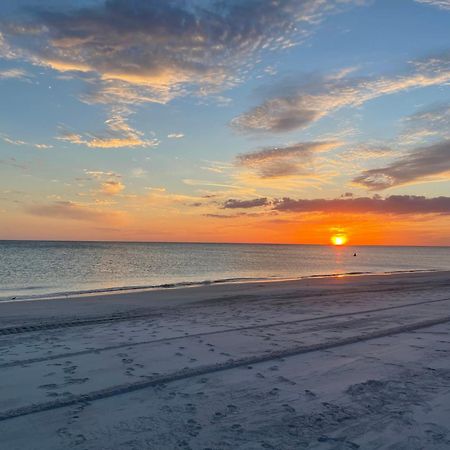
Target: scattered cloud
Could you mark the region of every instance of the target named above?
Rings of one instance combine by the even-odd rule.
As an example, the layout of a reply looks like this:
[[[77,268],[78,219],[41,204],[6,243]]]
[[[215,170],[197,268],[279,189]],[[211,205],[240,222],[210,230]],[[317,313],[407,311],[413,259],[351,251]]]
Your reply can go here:
[[[184,137],[184,134],[182,133],[171,133],[166,136],[170,139],[180,139]]]
[[[237,0],[208,2],[162,2],[158,0],[105,0],[88,6],[68,8],[62,7],[49,9],[42,6],[22,11],[23,20],[0,22],[3,52],[64,73],[71,72],[91,75],[95,88],[92,96],[95,101],[119,101],[125,103],[152,101],[166,102],[174,96],[196,87],[199,94],[217,91],[237,83],[249,67],[255,63],[260,52],[291,47],[302,40],[323,17],[338,10],[346,4],[360,4],[359,0],[331,0],[325,4],[323,0],[291,0],[275,1],[257,0],[242,2]]]
[[[425,181],[450,172],[450,140],[446,140],[432,145],[419,148],[384,167],[367,170],[353,180],[354,183],[361,185],[372,190],[380,190],[396,186],[417,182]]]
[[[269,203],[267,198],[254,198],[256,199],[246,200],[242,200],[232,199],[226,200],[223,206],[224,209],[228,209],[251,208],[264,206],[267,206]]]
[[[232,127],[242,132],[262,132],[279,133],[304,128],[335,111],[344,107],[358,107],[369,101],[379,97],[413,89],[445,84],[450,82],[450,53],[439,56],[412,62],[407,73],[400,76],[375,78],[352,78],[331,76],[322,78],[310,77],[294,86],[290,82],[277,87],[281,95],[275,95],[249,111],[235,118],[231,122]]]
[[[326,152],[338,147],[343,144],[338,141],[321,141],[316,142],[306,142],[298,143],[282,147],[271,147],[239,155],[236,160],[237,166],[253,169],[260,178],[275,178],[303,174],[311,172],[311,162],[314,156],[320,152]]]

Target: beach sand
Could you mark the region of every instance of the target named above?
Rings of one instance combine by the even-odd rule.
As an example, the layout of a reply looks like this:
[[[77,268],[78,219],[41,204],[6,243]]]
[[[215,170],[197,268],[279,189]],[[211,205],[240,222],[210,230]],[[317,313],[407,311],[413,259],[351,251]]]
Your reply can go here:
[[[319,278],[284,282],[228,284],[59,299],[0,303],[0,449],[9,449],[345,449],[450,449],[450,272]]]

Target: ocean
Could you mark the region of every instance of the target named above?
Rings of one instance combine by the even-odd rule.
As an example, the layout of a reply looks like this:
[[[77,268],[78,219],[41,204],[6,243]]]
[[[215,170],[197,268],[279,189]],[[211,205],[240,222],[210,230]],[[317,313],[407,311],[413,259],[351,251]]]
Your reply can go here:
[[[296,245],[172,243],[85,242],[25,241],[0,241],[0,300],[35,298],[70,294],[159,287],[171,288],[199,284],[261,280],[293,279],[297,278],[341,274],[389,273],[403,271],[450,270],[450,247],[332,246]]]

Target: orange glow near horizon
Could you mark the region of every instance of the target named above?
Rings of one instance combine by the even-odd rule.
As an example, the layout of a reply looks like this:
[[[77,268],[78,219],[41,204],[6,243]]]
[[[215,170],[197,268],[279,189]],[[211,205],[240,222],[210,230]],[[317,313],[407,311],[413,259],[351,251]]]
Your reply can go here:
[[[347,236],[344,234],[336,234],[331,237],[331,241],[333,245],[337,246],[341,246],[346,244],[348,240]]]

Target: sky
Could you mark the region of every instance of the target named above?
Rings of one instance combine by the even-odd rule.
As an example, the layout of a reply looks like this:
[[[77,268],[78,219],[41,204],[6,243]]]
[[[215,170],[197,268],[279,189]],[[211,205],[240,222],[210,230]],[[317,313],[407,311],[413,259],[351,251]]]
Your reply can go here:
[[[450,0],[77,0],[5,0],[0,3],[0,239],[25,239],[281,243],[302,244],[329,244],[331,236],[344,235],[354,245],[450,245]]]

